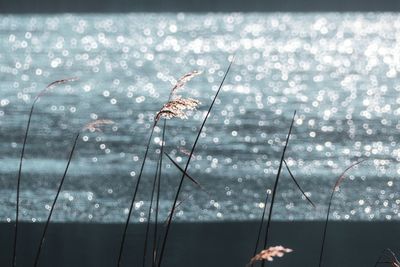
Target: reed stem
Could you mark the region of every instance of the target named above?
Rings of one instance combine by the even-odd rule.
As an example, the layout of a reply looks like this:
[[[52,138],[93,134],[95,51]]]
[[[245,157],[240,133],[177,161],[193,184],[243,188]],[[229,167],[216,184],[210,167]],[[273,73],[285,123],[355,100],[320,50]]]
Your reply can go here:
[[[56,195],[51,206],[51,208],[47,219],[42,234],[38,248],[35,258],[34,265],[34,267],[37,267],[39,262],[40,254],[44,244],[45,238],[47,231],[54,209],[66,177],[72,158],[73,154],[75,150],[80,133],[78,133],[75,138],[74,141],[73,146],[70,152],[65,170],[58,187]]]
[[[272,194],[272,197],[269,211],[267,224],[264,242],[264,248],[266,248],[268,243],[269,231],[272,215],[277,188],[281,172],[284,159],[286,150],[288,146],[290,137],[295,119],[296,114],[295,110],[293,116],[290,126],[289,130],[283,150],[278,170]],[[262,267],[266,266],[265,265],[265,260],[263,260],[262,263]]]
[[[157,121],[156,121],[153,126],[147,142],[146,148],[140,171],[134,190],[133,196],[131,200],[131,201],[127,218],[125,223],[121,242],[120,245],[117,266],[120,267],[122,262],[122,256],[125,242],[126,238],[127,230],[129,225],[130,219],[133,209],[134,203],[136,198],[140,183],[147,156],[150,146],[155,127],[157,123]]]
[[[157,241],[158,231],[158,220],[159,206],[161,187],[161,180],[162,164],[163,154],[165,142],[166,118],[164,121],[162,135],[162,139],[160,155],[160,162],[158,175],[157,194],[156,200],[155,219],[155,226],[153,240],[153,257],[152,266],[154,267],[156,266],[156,262],[158,245]]]
[[[147,221],[146,225],[146,229],[144,246],[143,257],[142,261],[143,265],[141,266],[145,267],[147,252],[147,247],[149,236],[151,220],[151,216],[153,204],[154,194],[156,190],[156,185],[158,178],[158,174],[159,170],[160,158],[157,162],[156,171],[155,176],[153,182],[151,195],[150,200],[150,204],[149,208]],[[162,157],[162,154],[160,154],[160,157]]]
[[[176,204],[178,201],[179,195],[182,188],[183,183],[185,175],[189,166],[190,162],[191,159],[202,131],[216,100],[227,76],[234,60],[232,60],[229,65],[227,69],[216,93],[209,108],[200,128],[197,135],[186,164],[185,166],[184,173],[183,173],[179,183],[178,188],[176,192],[173,204],[171,210],[167,225],[160,252],[160,254],[157,267],[161,266],[164,253],[169,232],[172,221],[173,215],[176,208]]]
[[[336,181],[331,193],[329,201],[327,213],[325,221],[324,229],[321,247],[319,261],[319,265],[317,266],[321,267],[322,265],[323,256],[327,231],[328,224],[331,206],[334,194],[336,190],[339,186],[341,182],[344,178],[347,171],[348,171],[355,166],[365,161],[366,160],[361,160],[359,161],[354,163],[347,167],[338,178]]]
[[[40,98],[36,97],[33,102],[30,111],[26,128],[23,143],[22,150],[20,156],[19,166],[17,180],[16,204],[16,210],[15,225],[14,238],[13,247],[13,251],[12,266],[15,267],[16,265],[17,240],[18,235],[19,217],[19,208],[20,190],[20,186],[22,173],[23,157],[24,159],[25,150],[27,139],[29,132],[31,121],[31,120],[36,102]]]

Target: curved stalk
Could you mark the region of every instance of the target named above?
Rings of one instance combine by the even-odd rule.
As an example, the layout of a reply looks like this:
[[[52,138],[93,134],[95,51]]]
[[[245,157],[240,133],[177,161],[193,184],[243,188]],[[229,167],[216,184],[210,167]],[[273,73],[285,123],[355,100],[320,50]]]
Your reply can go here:
[[[325,245],[326,236],[327,232],[327,229],[329,218],[331,206],[334,194],[336,190],[339,186],[340,184],[343,180],[347,171],[348,171],[355,166],[361,163],[366,160],[362,160],[352,164],[344,170],[337,180],[332,190],[329,201],[327,213],[325,222],[323,235],[321,247],[319,261],[319,265],[317,266],[321,267],[322,266],[322,262]]]

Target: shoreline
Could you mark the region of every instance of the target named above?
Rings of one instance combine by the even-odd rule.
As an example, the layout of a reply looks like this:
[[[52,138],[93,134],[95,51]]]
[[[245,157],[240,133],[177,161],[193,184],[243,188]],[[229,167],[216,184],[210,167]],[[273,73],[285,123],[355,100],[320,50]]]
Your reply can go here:
[[[182,223],[178,222],[172,225],[165,257],[165,266],[178,267],[182,266],[199,267],[225,266],[229,267],[240,266],[244,267],[250,258],[255,244],[258,222],[244,222]],[[40,262],[40,266],[75,267],[85,266],[108,267],[115,265],[123,224],[73,223],[54,223],[50,225]],[[324,267],[373,266],[381,251],[387,247],[392,248],[394,252],[398,252],[398,241],[400,237],[399,222],[334,222],[329,222],[324,261]],[[275,260],[270,266],[317,266],[324,221],[295,221],[293,222],[272,222],[271,228],[270,245],[282,245],[295,251]],[[31,266],[38,243],[43,223],[21,223],[17,261],[19,266]],[[124,258],[124,265],[141,263],[143,238],[144,234],[145,224],[131,224],[129,228]],[[0,243],[0,266],[9,266],[11,258],[13,226],[11,223],[0,223],[0,229],[2,236]]]

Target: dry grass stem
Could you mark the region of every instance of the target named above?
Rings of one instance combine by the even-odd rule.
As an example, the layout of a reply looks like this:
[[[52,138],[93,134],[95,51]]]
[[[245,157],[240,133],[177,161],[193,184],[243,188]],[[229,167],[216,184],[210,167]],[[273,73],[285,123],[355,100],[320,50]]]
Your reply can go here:
[[[329,218],[332,202],[334,195],[334,193],[338,190],[341,183],[344,179],[346,177],[346,173],[351,169],[357,165],[365,161],[365,159],[353,163],[344,170],[338,178],[335,183],[331,193],[328,205],[327,215],[326,216],[324,229],[321,247],[319,261],[319,265],[317,266],[321,267],[322,265],[323,256],[325,247],[325,243]]]

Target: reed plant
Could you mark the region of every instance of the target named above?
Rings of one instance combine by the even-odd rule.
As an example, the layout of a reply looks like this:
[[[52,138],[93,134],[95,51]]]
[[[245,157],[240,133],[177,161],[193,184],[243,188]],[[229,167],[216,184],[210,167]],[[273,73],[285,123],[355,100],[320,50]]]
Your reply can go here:
[[[100,127],[105,125],[109,125],[115,123],[110,120],[97,120],[87,124],[80,130],[76,134],[74,139],[72,148],[70,152],[67,160],[67,164],[65,168],[59,184],[57,190],[55,197],[50,208],[50,210],[43,230],[35,257],[34,263],[34,267],[38,267],[41,252],[44,244],[46,235],[52,216],[55,207],[60,193],[61,191],[67,175],[70,164],[80,136],[82,131],[101,131]]]
[[[27,140],[31,124],[31,120],[33,115],[35,106],[39,99],[45,95],[49,91],[60,85],[77,80],[74,76],[73,78],[69,78],[57,80],[49,84],[36,95],[32,103],[28,117],[28,119],[24,136],[22,148],[20,156],[18,174],[17,178],[16,199],[16,207],[15,222],[14,237],[13,246],[12,267],[16,266],[17,247],[18,235],[19,222],[20,192],[20,188],[22,173],[23,162]]]
[[[210,106],[202,123],[190,152],[184,170],[184,172],[181,177],[178,187],[176,191],[175,196],[166,227],[164,237],[161,245],[159,257],[157,262],[157,266],[160,267],[162,264],[163,257],[165,249],[172,220],[176,207],[182,187],[184,180],[185,174],[187,171],[193,154],[200,136],[206,122],[210,114],[216,100],[228,74],[234,61],[234,57],[230,63],[225,73],[217,91],[214,96]]]
[[[266,248],[268,243],[269,232],[272,215],[277,189],[278,184],[283,164],[284,164],[285,154],[287,148],[289,144],[289,141],[294,123],[296,115],[296,111],[295,110],[292,119],[286,139],[282,153],[277,173],[275,180],[274,185],[272,192],[271,202],[269,210],[268,217],[265,234],[264,242],[263,247]],[[264,267],[265,265],[265,260],[262,260],[262,266]],[[264,203],[265,206],[268,203]]]
[[[128,228],[137,194],[138,193],[142,176],[155,128],[160,120],[164,119],[163,135],[162,144],[162,150],[165,145],[165,141],[164,139],[166,127],[165,120],[175,118],[186,119],[187,117],[186,111],[196,109],[200,103],[198,100],[191,98],[183,98],[176,93],[184,87],[187,82],[201,73],[200,71],[194,71],[186,74],[178,80],[174,87],[171,89],[168,101],[163,106],[155,115],[154,121],[145,149],[145,154],[140,169],[139,175],[134,186],[134,192],[130,204],[127,218],[124,227],[121,241],[119,251],[117,266],[120,267],[122,262],[122,257]],[[160,153],[160,157],[158,161],[159,166],[156,172],[159,172],[156,211],[158,214],[158,204],[160,193],[161,170],[162,166],[162,157],[163,153]],[[144,251],[146,251],[148,240],[148,234],[146,234]],[[153,255],[156,255],[156,241],[154,241],[153,247]],[[153,191],[157,183],[153,183]],[[186,177],[186,170],[182,175]],[[145,262],[144,258],[147,256],[143,255],[143,262]],[[157,240],[156,235],[153,240]],[[157,234],[157,230],[155,230],[155,235]],[[151,220],[149,216],[148,221]],[[157,226],[157,221],[155,225]]]
[[[324,249],[325,249],[326,236],[327,232],[329,218],[332,202],[334,195],[334,193],[338,190],[340,185],[344,179],[348,171],[359,164],[365,161],[366,160],[361,160],[353,163],[344,170],[337,179],[332,189],[328,204],[328,207],[325,221],[323,234],[321,246],[319,258],[319,265],[317,266],[322,267]]]

